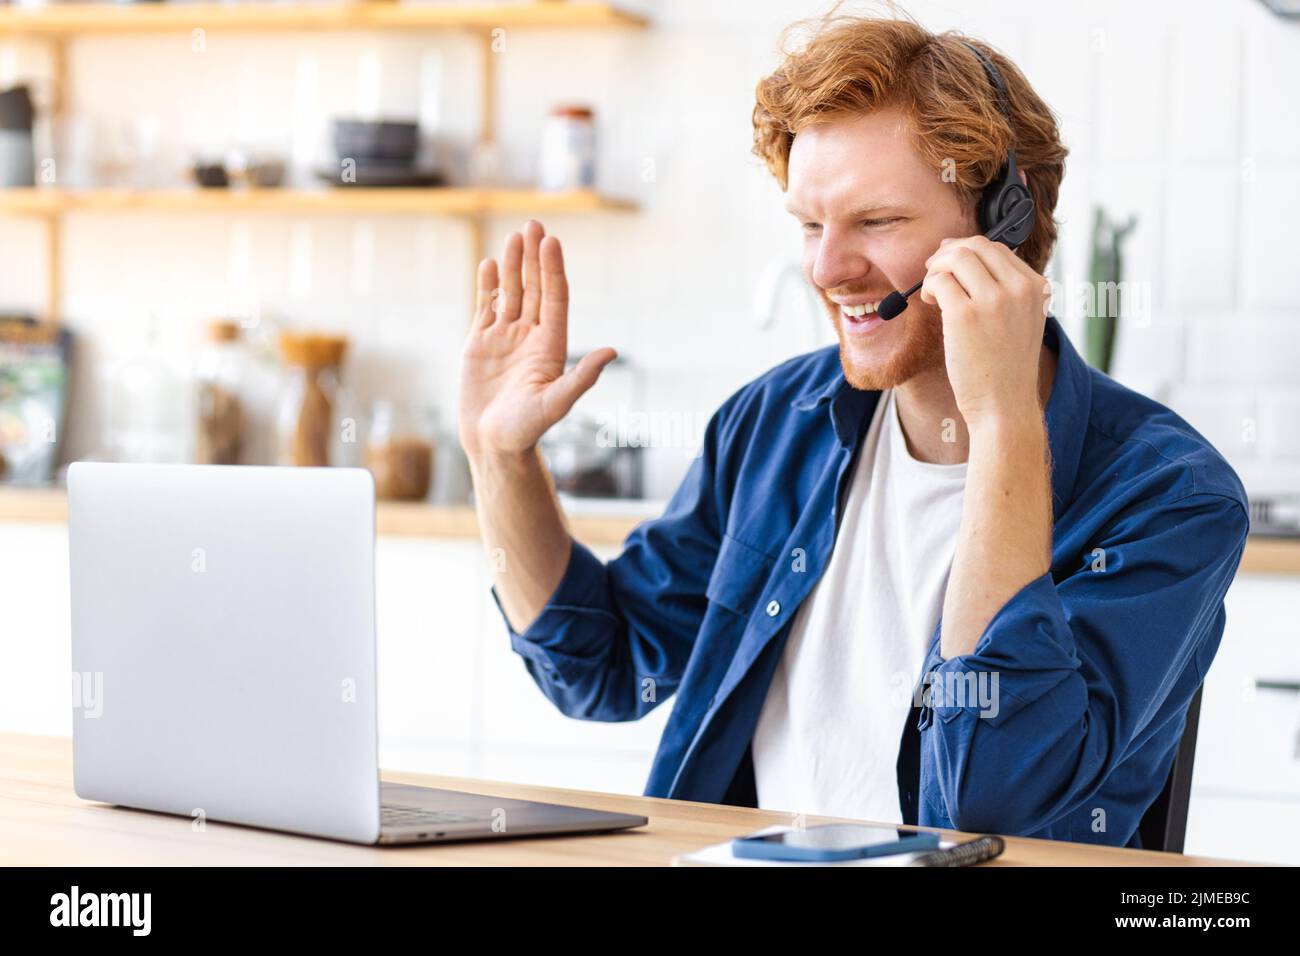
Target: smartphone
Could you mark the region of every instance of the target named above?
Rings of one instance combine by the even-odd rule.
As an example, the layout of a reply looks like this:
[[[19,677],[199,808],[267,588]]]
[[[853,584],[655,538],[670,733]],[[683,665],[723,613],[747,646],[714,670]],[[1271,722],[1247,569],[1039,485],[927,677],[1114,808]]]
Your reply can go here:
[[[939,845],[939,834],[851,824],[826,824],[795,830],[737,838],[732,841],[733,856],[741,858],[817,862],[849,860],[936,849]]]

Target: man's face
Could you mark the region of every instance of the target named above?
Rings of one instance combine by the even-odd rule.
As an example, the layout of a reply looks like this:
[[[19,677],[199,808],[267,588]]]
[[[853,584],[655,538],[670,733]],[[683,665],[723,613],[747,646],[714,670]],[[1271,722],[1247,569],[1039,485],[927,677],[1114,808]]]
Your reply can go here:
[[[813,125],[795,135],[789,159],[786,208],[797,218],[805,235],[803,272],[825,304],[839,338],[841,363],[848,383],[859,389],[876,390],[895,386],[923,372],[943,368],[942,326],[938,309],[920,301],[919,293],[912,296],[906,309],[890,322],[875,316],[874,307],[892,291],[908,289],[925,275],[925,262],[944,238],[971,235],[977,231],[973,212],[962,207],[954,184],[941,179],[942,170],[926,166],[914,151],[902,115],[891,109],[864,115],[836,117]],[[864,304],[871,312],[855,317]]]

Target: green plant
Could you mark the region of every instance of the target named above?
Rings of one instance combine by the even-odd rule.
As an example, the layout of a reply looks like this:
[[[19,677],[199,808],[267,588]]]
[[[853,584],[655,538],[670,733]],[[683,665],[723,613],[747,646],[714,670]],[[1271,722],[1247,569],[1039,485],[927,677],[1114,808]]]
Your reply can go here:
[[[1109,372],[1114,352],[1118,323],[1122,310],[1123,242],[1136,226],[1136,218],[1131,216],[1121,225],[1110,218],[1101,207],[1096,207],[1094,211],[1091,252],[1089,267],[1089,294],[1085,300],[1085,354],[1088,362],[1103,372]]]

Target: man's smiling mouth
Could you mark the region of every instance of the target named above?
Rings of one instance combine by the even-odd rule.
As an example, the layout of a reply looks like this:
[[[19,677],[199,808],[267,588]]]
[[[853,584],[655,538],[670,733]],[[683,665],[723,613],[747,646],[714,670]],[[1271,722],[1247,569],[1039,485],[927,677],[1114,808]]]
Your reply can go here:
[[[855,305],[840,304],[841,314],[849,320],[860,320],[875,314],[880,303],[876,301],[872,301]]]
[[[877,315],[880,300],[860,300],[855,302],[837,301],[841,325],[849,334],[859,335],[872,332],[887,323]]]

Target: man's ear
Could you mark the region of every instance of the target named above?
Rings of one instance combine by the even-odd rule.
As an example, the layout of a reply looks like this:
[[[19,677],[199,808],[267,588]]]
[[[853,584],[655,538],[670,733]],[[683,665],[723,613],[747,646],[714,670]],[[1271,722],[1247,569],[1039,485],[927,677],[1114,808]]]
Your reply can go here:
[[[1022,169],[1017,170],[1021,183],[1027,187],[1027,178],[1025,173]]]

